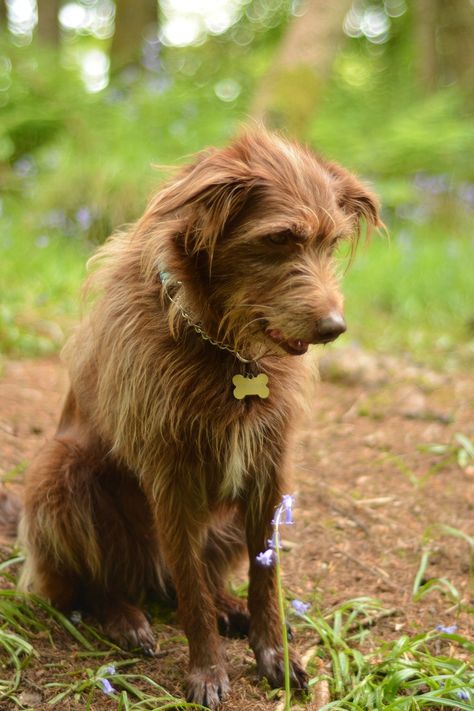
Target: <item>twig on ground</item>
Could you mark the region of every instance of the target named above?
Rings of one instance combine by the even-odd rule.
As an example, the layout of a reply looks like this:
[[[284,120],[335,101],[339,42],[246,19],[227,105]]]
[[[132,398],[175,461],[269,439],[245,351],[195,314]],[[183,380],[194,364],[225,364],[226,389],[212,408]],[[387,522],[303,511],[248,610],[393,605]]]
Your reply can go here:
[[[329,682],[327,678],[322,678],[314,685],[314,689],[312,695],[312,700],[308,707],[308,711],[318,711],[331,701]],[[325,671],[323,661],[318,658],[319,673],[321,674]]]
[[[368,572],[375,577],[379,578],[381,575],[384,579],[384,583],[393,590],[398,592],[402,592],[400,588],[396,585],[391,582],[389,574],[384,570],[376,566],[372,566],[365,563],[356,557],[340,548],[336,546],[331,547],[336,551],[356,564]]]

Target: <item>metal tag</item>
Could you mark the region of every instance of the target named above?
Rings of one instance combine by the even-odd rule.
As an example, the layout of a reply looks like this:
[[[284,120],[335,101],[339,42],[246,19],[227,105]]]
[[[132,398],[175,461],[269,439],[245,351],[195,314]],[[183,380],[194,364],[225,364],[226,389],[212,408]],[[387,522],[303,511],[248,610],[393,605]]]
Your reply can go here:
[[[247,377],[239,374],[232,377],[232,381],[235,387],[233,393],[234,397],[239,400],[240,400],[248,396],[256,395],[265,400],[269,395],[269,389],[267,385],[268,381],[268,376],[262,373],[255,377]]]

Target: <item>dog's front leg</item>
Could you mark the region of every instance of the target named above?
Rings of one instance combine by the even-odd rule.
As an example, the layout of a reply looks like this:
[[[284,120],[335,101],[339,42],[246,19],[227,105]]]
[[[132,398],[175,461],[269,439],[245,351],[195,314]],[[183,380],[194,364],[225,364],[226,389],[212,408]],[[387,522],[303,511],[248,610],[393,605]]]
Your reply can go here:
[[[218,631],[215,603],[207,583],[203,555],[206,530],[206,522],[200,520],[195,510],[189,510],[185,508],[186,496],[182,491],[181,494],[168,497],[166,506],[157,507],[156,518],[160,543],[176,589],[178,604],[178,612],[189,644],[190,668],[187,683],[187,700],[215,709],[230,689],[224,662],[224,655]]]
[[[250,626],[249,641],[256,657],[259,676],[266,677],[272,687],[284,686],[284,666],[282,636],[282,623],[278,607],[276,573],[274,564],[267,566],[257,561],[258,554],[268,549],[268,542],[272,534],[272,520],[277,506],[281,499],[278,489],[270,487],[265,496],[259,498],[261,505],[248,508],[246,519],[246,535],[250,562],[248,604],[250,615]],[[296,655],[290,651],[290,671],[292,688],[306,689],[308,677]],[[251,501],[257,500],[251,497]]]

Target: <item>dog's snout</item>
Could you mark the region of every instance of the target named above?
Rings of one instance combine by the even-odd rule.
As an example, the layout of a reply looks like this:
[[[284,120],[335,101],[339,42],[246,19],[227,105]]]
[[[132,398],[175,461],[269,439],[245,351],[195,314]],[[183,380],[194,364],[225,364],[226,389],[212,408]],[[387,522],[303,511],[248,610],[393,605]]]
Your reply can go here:
[[[346,331],[346,325],[344,317],[340,312],[333,311],[319,320],[317,323],[318,336],[324,341],[333,341],[340,335]]]

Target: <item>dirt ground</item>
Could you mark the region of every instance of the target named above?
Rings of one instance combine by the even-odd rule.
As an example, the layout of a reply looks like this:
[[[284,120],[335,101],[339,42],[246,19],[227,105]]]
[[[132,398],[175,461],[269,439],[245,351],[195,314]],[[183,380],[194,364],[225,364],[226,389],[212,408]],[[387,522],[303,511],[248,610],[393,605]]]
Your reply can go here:
[[[440,624],[457,624],[462,635],[474,634],[474,592],[469,545],[463,539],[443,533],[438,525],[445,524],[474,537],[474,462],[459,466],[457,433],[474,440],[474,379],[465,373],[436,373],[402,358],[379,357],[350,348],[326,352],[322,362],[322,379],[311,417],[301,434],[300,460],[295,469],[294,488],[297,495],[295,527],[285,529],[288,553],[284,555],[284,580],[288,594],[327,609],[352,597],[367,596],[379,598],[394,614],[380,620],[370,633],[375,641],[429,630]],[[44,441],[53,432],[67,381],[58,359],[5,362],[0,379],[0,476],[21,492],[22,472]],[[69,673],[76,663],[93,669],[103,661],[78,659],[79,646],[58,628],[53,634],[54,646],[40,638],[34,643],[39,655],[26,670],[22,690],[32,707],[43,708],[54,692],[43,688],[48,676],[48,663]],[[155,622],[161,652],[156,659],[139,662],[134,671],[147,674],[173,693],[181,693],[187,653],[174,612],[168,620]],[[245,641],[225,640],[233,693],[223,708],[234,711],[275,709],[275,702],[266,700],[264,687],[257,685],[253,659]],[[463,605],[457,607],[447,595],[435,590],[416,603],[412,601],[412,587],[425,545],[432,551],[424,579],[438,577],[448,579],[460,594]],[[316,642],[307,632],[297,631],[295,645],[303,653]],[[92,709],[113,708],[116,703],[104,696]],[[59,708],[86,708],[66,700]],[[448,445],[443,451],[430,452],[431,445]]]

